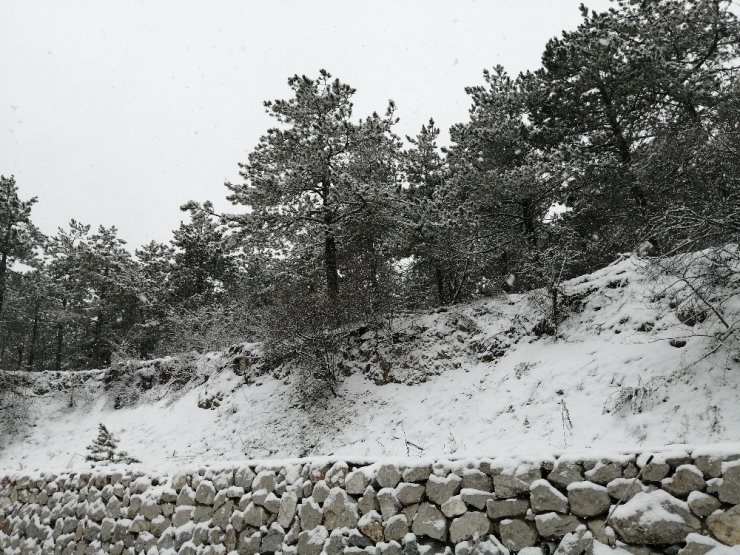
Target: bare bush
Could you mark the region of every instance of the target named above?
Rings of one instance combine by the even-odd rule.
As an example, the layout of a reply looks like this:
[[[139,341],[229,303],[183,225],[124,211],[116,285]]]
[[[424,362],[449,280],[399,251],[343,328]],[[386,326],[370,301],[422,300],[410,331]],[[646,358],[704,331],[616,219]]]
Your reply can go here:
[[[604,406],[604,413],[618,413],[624,411],[628,411],[634,414],[638,414],[652,407],[654,396],[657,390],[664,383],[664,378],[653,378],[644,383],[638,376],[638,382],[636,386],[615,385],[616,389],[607,399]]]
[[[342,346],[346,339],[345,316],[342,311],[319,299],[312,299],[284,294],[282,300],[265,312],[263,331],[265,338],[265,357],[274,367],[289,363],[293,370],[298,373],[298,381],[304,401],[316,401],[327,397],[329,393],[333,396],[337,396],[336,387],[340,379],[342,364]]]
[[[737,351],[740,328],[740,315],[736,303],[740,290],[740,250],[735,243],[717,247],[711,247],[695,252],[650,258],[645,266],[647,273],[657,278],[669,278],[669,284],[659,292],[659,296],[668,297],[678,319],[690,328],[703,324],[701,330],[687,334],[710,335],[715,341],[715,350],[724,347]]]
[[[328,300],[320,293],[297,285],[283,287],[277,295],[276,302],[264,310],[261,320],[265,349],[264,355],[269,365],[275,368],[282,366],[297,377],[296,384],[303,402],[308,405],[320,403],[337,395],[337,386],[349,369],[345,362],[349,357],[350,342],[356,337],[368,331],[375,330],[376,350],[379,354],[381,342],[393,343],[393,320],[397,313],[395,296],[388,294],[380,294],[370,288],[345,291],[338,299]]]
[[[28,376],[21,372],[0,370],[0,437],[7,437],[18,432],[28,420],[30,400]]]
[[[163,336],[155,351],[158,356],[174,355],[193,352],[201,353],[226,350],[233,345],[244,342],[245,338],[255,335],[255,327],[252,315],[245,304],[232,300],[228,302],[209,304],[190,309],[182,308],[170,311],[163,322]]]
[[[583,251],[579,247],[573,234],[555,226],[547,239],[547,244],[532,252],[525,260],[522,266],[521,274],[525,281],[541,288],[534,290],[531,294],[531,300],[541,319],[533,331],[539,335],[556,335],[559,325],[566,316],[568,301],[568,297],[563,284],[565,280],[570,278],[583,260]]]

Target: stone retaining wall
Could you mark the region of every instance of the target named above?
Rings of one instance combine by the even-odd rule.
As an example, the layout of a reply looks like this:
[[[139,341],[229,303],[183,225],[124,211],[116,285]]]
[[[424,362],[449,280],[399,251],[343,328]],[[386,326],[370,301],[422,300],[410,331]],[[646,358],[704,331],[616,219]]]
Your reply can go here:
[[[380,463],[302,461],[211,466],[164,477],[135,468],[40,474],[0,473],[0,553],[221,554],[292,553],[307,555],[350,553],[401,554],[448,553],[521,553],[527,555],[592,553],[596,547],[613,546],[634,553],[680,553],[690,555],[727,551],[722,546],[740,544],[740,448],[675,450],[605,456],[572,453],[538,459],[504,458],[451,461]]]

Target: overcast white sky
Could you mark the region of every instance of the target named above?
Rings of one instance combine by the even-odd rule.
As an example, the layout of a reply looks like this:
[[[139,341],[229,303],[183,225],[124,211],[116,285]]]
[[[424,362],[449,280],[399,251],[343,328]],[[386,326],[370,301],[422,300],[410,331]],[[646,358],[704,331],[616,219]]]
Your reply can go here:
[[[0,4],[0,174],[14,174],[24,197],[39,196],[32,218],[46,234],[74,218],[91,225],[116,225],[132,247],[153,239],[165,242],[183,217],[178,207],[189,199],[214,201],[218,209],[228,209],[224,180],[238,180],[237,161],[243,161],[271,122],[264,112],[262,100],[288,97],[287,77],[296,73],[314,76],[322,67],[356,88],[355,116],[385,109],[389,97],[397,101],[400,134],[414,134],[432,115],[443,130],[466,117],[469,104],[463,87],[481,82],[482,69],[502,63],[512,74],[537,67],[546,39],[579,24],[578,0],[226,0],[68,1],[2,0]],[[609,0],[591,0],[584,3],[599,10],[608,7]]]

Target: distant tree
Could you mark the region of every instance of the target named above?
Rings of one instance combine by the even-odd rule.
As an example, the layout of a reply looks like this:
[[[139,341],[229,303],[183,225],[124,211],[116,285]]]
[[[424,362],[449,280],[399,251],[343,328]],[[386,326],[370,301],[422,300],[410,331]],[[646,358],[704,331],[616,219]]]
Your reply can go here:
[[[53,308],[52,283],[43,259],[35,259],[30,261],[30,270],[19,276],[18,294],[22,304],[22,311],[19,315],[25,322],[27,340],[26,345],[27,354],[24,366],[29,371],[35,370],[40,363],[43,369],[45,349],[44,335],[46,324],[50,318],[50,312]]]
[[[223,293],[236,276],[236,267],[218,220],[214,215],[212,203],[208,202],[201,204],[190,202],[180,208],[190,214],[190,222],[182,223],[173,233],[172,246],[173,250],[172,261],[168,275],[168,284],[171,289],[170,298],[173,305],[185,304],[191,307],[208,302]],[[157,267],[162,271],[164,260],[160,260]]]
[[[83,276],[89,292],[87,307],[88,321],[91,326],[90,335],[90,360],[93,365],[104,367],[110,365],[115,338],[121,332],[130,328],[137,319],[138,308],[137,281],[137,268],[129,252],[124,247],[125,241],[119,238],[115,227],[106,228],[100,225],[97,232],[91,235],[85,249],[82,253]]]
[[[137,288],[139,316],[131,331],[132,341],[135,345],[139,357],[148,358],[156,349],[163,333],[164,321],[171,305],[173,294],[171,283],[171,275],[173,271],[175,249],[170,245],[150,241],[135,251],[138,267],[139,282]]]
[[[85,319],[85,310],[88,291],[84,270],[85,266],[85,254],[89,237],[90,226],[71,220],[67,229],[59,229],[56,235],[49,238],[46,249],[47,267],[51,283],[52,306],[50,310],[50,316],[54,329],[54,369],[58,371],[64,367],[65,361],[75,364],[85,364],[82,330]],[[74,354],[75,358],[65,356]]]

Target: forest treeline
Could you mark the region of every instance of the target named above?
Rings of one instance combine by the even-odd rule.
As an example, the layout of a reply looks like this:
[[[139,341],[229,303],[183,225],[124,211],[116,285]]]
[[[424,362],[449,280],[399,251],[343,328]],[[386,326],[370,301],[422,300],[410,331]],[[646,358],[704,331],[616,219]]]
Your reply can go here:
[[[182,208],[189,214],[168,243],[148,243],[131,252],[112,226],[93,229],[75,220],[52,236],[43,236],[32,223],[35,198],[26,199],[12,175],[0,183],[0,360],[3,367],[41,370],[103,367],[117,357],[151,357],[188,351],[214,349],[257,337],[292,343],[310,338],[314,356],[330,356],[322,341],[345,324],[381,320],[399,311],[458,303],[486,295],[544,287],[550,292],[549,325],[557,327],[560,281],[605,266],[623,252],[637,250],[659,257],[740,242],[740,28],[728,2],[717,0],[620,0],[607,12],[582,11],[581,25],[547,42],[539,69],[511,77],[501,66],[483,72],[483,84],[465,89],[471,103],[468,120],[451,126],[449,147],[439,148],[439,130],[432,119],[413,137],[401,138],[395,130],[398,119],[393,101],[382,112],[359,116],[353,112],[354,89],[323,71],[316,77],[290,77],[291,97],[264,103],[275,122],[240,166],[241,181],[226,184],[234,214],[216,214],[210,202],[190,202]]]

